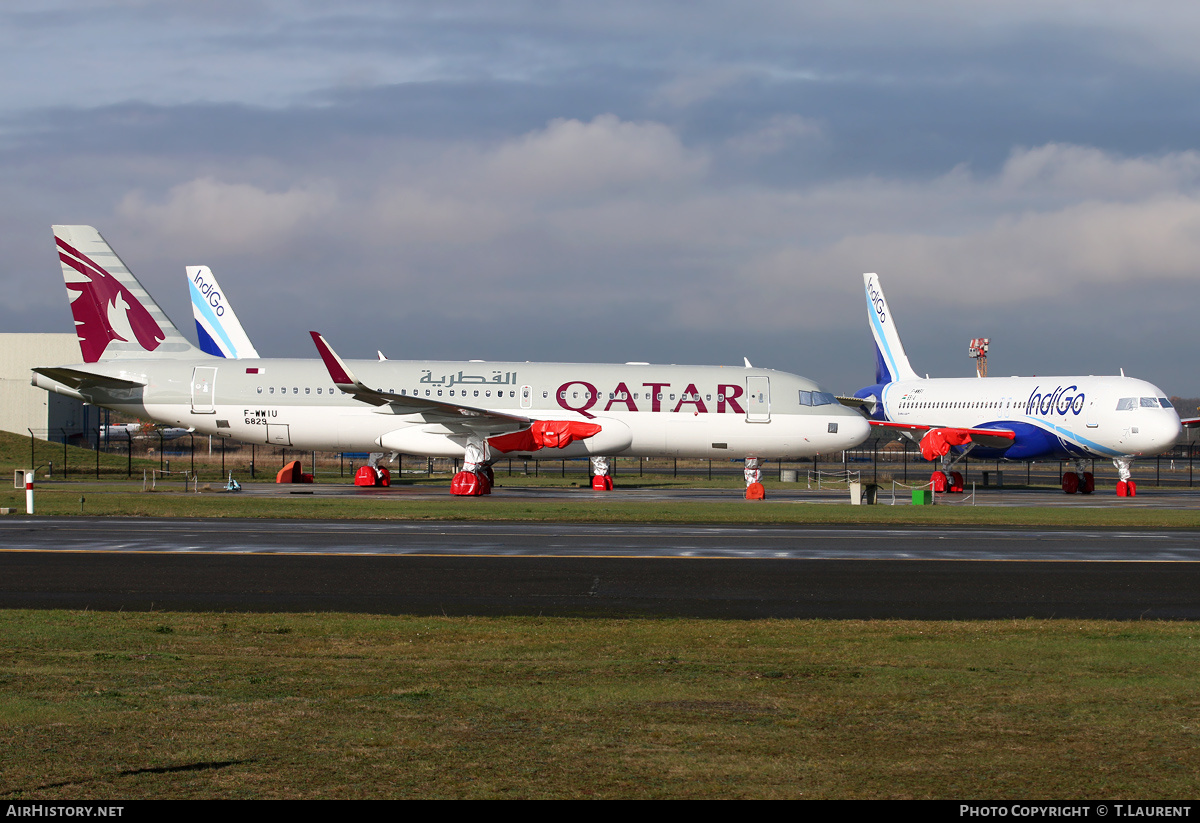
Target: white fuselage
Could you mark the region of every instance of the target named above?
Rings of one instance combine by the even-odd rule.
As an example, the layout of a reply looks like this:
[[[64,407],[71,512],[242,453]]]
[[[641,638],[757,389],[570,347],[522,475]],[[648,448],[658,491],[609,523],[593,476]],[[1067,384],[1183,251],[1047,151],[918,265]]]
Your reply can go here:
[[[1157,454],[1171,447],[1181,430],[1180,419],[1162,391],[1144,380],[1113,376],[1059,377],[1041,377],[906,379],[881,386],[882,407],[875,415],[891,422],[966,428],[995,428],[1016,431],[1014,445],[1002,453],[1005,458],[1021,460],[1042,458],[1135,457]],[[985,456],[992,450],[978,449],[971,454]]]
[[[575,420],[601,424],[602,432],[562,449],[543,449],[538,455],[549,457],[637,455],[713,458],[798,458],[834,453],[860,444],[869,434],[869,424],[856,412],[837,403],[807,378],[772,370],[706,366],[398,361],[352,361],[353,371],[364,384],[382,391],[541,420]],[[432,456],[462,457],[469,432],[458,423],[436,422],[391,406],[370,406],[337,389],[319,360],[205,360],[114,360],[74,368],[144,384],[144,388],[128,390],[71,389],[35,373],[35,385],[168,424],[248,442],[330,451],[391,451]]]

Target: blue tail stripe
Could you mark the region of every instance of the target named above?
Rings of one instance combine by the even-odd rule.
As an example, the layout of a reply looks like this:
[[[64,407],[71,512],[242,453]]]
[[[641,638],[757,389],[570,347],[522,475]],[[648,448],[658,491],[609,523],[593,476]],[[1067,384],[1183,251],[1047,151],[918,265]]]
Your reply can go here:
[[[198,320],[196,324],[198,340],[200,349],[208,354],[220,357],[225,357],[224,353]]]
[[[229,338],[221,323],[214,313],[212,308],[202,297],[194,281],[189,281],[193,305],[194,309],[198,309],[207,322],[209,329],[201,330],[208,333],[208,340],[214,345],[218,345],[212,335],[213,331],[220,337],[226,348],[224,351],[210,352],[219,356],[226,357],[236,356],[237,348]],[[196,325],[201,329],[199,318]]]
[[[894,382],[896,378],[889,370],[882,353],[877,344],[875,348],[876,358],[876,384],[885,384]]]
[[[877,383],[893,382],[899,373],[895,358],[887,344],[887,340],[878,316],[874,310],[870,298],[869,289],[866,293],[869,310],[869,316],[872,326],[876,343],[877,363]]]

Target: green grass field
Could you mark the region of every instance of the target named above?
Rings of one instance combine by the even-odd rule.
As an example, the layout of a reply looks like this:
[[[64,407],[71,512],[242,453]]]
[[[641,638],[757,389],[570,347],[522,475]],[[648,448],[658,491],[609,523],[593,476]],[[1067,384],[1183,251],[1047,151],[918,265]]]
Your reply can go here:
[[[1200,646],[1194,624],[1039,621],[966,623],[422,618],[328,615],[139,614],[0,611],[4,645],[0,658],[0,795],[7,800],[113,798],[580,798],[1188,798],[1200,791]]]

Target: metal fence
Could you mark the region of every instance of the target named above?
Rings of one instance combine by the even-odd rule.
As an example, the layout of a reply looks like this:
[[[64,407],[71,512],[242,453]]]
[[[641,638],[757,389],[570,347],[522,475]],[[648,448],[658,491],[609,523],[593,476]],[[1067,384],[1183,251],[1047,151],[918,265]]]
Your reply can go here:
[[[240,480],[271,480],[285,464],[298,459],[317,482],[349,482],[369,457],[364,453],[317,452],[258,444],[246,444],[204,435],[188,435],[172,438],[155,431],[130,436],[123,432],[87,442],[68,432],[30,430],[28,463],[49,479],[140,479],[146,470],[188,472],[202,482],[224,481],[231,472]],[[911,484],[925,482],[938,465],[922,459],[916,443],[873,439],[858,448],[808,460],[763,462],[764,479],[802,481],[814,473],[859,472],[864,482]],[[614,477],[741,478],[744,466],[740,459],[630,458],[610,458],[610,472]],[[955,467],[968,480],[984,485],[1057,485],[1063,472],[1075,469],[1074,464],[1064,461],[1021,463],[966,458]],[[1133,461],[1133,475],[1144,486],[1191,487],[1200,480],[1200,443],[1180,443],[1164,455]],[[501,456],[493,466],[497,476],[568,477],[586,481],[591,472],[589,460],[525,459]],[[402,455],[386,464],[395,479],[452,474],[460,468],[459,460]],[[1110,460],[1091,460],[1088,465],[1099,483],[1116,483],[1117,472]]]

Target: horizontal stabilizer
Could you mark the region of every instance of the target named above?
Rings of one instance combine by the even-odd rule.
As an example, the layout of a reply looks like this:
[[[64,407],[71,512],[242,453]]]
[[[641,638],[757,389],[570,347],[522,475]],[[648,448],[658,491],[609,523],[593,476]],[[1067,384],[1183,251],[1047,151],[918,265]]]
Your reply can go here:
[[[147,384],[141,382],[95,374],[81,370],[62,367],[40,367],[31,370],[35,372],[76,390],[81,389],[94,388],[118,390],[125,390],[141,388]]]
[[[839,395],[835,397],[839,403],[848,407],[863,411],[869,415],[874,412],[876,405],[876,400],[872,397],[863,398],[851,396],[843,396]]]

